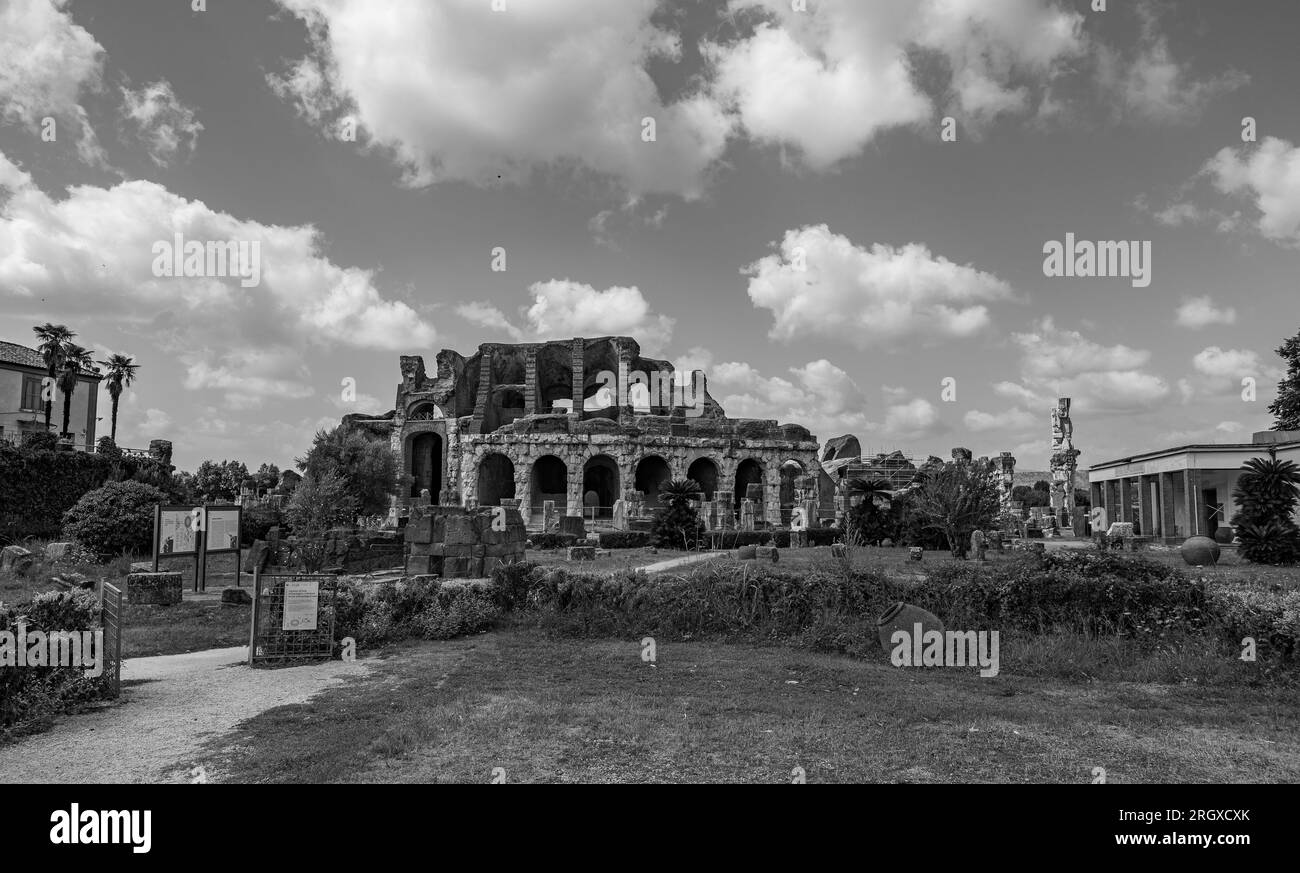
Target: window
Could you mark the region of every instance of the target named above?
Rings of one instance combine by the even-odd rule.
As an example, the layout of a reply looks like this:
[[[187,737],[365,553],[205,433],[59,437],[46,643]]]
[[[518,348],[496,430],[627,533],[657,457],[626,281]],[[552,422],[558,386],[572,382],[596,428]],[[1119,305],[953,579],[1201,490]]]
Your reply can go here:
[[[20,406],[20,411],[39,411],[44,409],[44,403],[42,399],[42,377],[24,375],[21,401]]]

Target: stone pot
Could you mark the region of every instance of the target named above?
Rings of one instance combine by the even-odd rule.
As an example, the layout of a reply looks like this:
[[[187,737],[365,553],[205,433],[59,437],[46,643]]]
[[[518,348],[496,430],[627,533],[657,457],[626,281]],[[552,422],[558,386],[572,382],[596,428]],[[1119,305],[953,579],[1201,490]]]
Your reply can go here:
[[[910,634],[915,634],[915,625],[920,624],[922,633],[933,629],[942,633],[944,629],[943,623],[938,617],[927,611],[915,606],[901,602],[895,602],[881,615],[877,622],[878,639],[887,655],[894,650],[895,645],[891,640],[894,631],[905,630]]]
[[[1233,527],[1225,525],[1217,528],[1214,535],[1214,539],[1221,544],[1231,544],[1235,536],[1235,531]]]
[[[1212,566],[1217,564],[1221,551],[1219,543],[1209,537],[1201,536],[1194,536],[1187,539],[1180,547],[1180,552],[1186,563],[1192,566]]]

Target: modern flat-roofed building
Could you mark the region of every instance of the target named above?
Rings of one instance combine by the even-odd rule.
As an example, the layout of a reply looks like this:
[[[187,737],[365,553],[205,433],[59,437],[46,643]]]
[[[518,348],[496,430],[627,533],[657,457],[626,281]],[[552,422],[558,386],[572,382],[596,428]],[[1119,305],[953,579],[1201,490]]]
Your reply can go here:
[[[1093,507],[1105,507],[1107,522],[1134,522],[1136,532],[1174,545],[1193,535],[1214,536],[1217,527],[1227,526],[1236,511],[1232,498],[1243,463],[1252,458],[1267,458],[1272,448],[1278,457],[1300,463],[1300,431],[1265,431],[1254,433],[1252,443],[1190,445],[1139,454],[1094,465],[1088,471]]]
[[[43,358],[38,351],[15,343],[0,341],[0,441],[18,444],[25,433],[45,431],[42,385],[47,372]],[[103,377],[97,372],[80,374],[77,389],[73,392],[69,426],[76,450],[92,451],[95,443],[99,384]],[[50,431],[57,434],[62,424],[64,397],[56,388],[53,398]]]

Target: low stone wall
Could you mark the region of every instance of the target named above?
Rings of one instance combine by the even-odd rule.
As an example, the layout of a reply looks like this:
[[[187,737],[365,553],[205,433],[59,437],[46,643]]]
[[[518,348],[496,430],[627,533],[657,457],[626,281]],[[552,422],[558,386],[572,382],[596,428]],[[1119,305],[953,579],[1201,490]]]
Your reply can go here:
[[[410,520],[405,530],[407,575],[437,574],[444,578],[478,578],[489,576],[498,564],[518,562],[524,558],[526,535],[524,520],[516,506],[488,507],[472,510],[456,506],[416,505],[411,508]]]
[[[171,605],[181,603],[183,594],[183,580],[181,572],[129,573],[126,580],[128,602],[133,605],[140,604]]]

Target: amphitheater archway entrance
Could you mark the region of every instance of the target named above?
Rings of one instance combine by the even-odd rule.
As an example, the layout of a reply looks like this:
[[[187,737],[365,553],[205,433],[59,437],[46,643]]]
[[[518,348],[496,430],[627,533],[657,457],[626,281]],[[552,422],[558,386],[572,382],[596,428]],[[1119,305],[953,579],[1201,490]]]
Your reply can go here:
[[[567,502],[568,480],[567,465],[558,457],[551,455],[545,455],[536,459],[532,467],[530,477],[530,498],[529,502],[532,512],[540,513],[546,500],[554,501],[557,508],[563,514]]]
[[[717,489],[719,476],[719,470],[717,465],[711,458],[698,458],[688,467],[687,478],[693,480],[699,484],[706,500],[713,499]]]
[[[747,496],[748,488],[751,484],[763,485],[763,468],[760,462],[752,458],[747,458],[738,465],[735,480],[734,496],[737,513],[740,508],[742,499]],[[755,507],[756,512],[761,512],[763,508],[759,505]]]
[[[502,498],[515,498],[514,464],[508,457],[499,453],[492,453],[485,456],[480,462],[477,474],[477,497],[479,506],[499,506]]]
[[[592,512],[596,518],[612,517],[613,503],[621,497],[618,466],[614,459],[606,455],[596,455],[586,461],[583,471],[583,482],[584,510]],[[594,509],[588,507],[586,498],[590,495],[594,495]]]
[[[668,464],[662,457],[655,455],[644,457],[637,465],[635,476],[635,489],[644,493],[644,504],[647,509],[654,509],[660,505],[659,492],[662,485],[671,479],[671,470]]]
[[[442,448],[443,442],[439,434],[431,432],[418,434],[412,438],[410,445],[412,482],[410,497],[418,497],[423,489],[428,489],[432,500],[437,503],[442,484],[443,454]]]

